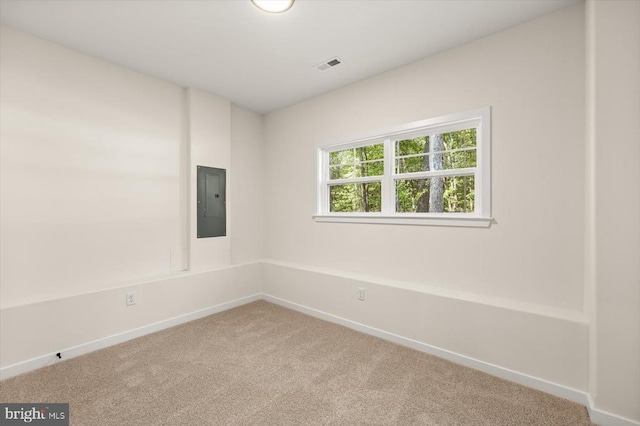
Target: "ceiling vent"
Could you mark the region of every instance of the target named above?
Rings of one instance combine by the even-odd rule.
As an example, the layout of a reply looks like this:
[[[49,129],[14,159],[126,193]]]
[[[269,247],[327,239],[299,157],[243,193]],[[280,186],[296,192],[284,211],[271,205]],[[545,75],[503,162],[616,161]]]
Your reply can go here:
[[[314,66],[314,68],[319,69],[317,70],[323,71],[336,66],[342,63],[342,60],[337,57],[334,57],[321,63]]]

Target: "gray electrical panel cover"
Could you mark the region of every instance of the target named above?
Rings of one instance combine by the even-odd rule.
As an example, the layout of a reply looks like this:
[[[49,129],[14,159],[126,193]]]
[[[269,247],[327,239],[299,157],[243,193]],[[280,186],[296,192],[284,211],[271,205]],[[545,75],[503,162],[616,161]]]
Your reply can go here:
[[[222,169],[202,166],[197,166],[197,237],[200,238],[226,236],[226,170]]]

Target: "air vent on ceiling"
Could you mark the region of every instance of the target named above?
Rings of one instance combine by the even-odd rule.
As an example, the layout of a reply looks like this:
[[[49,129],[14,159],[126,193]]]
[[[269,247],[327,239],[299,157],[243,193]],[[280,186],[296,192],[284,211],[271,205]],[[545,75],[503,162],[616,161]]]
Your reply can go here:
[[[342,60],[337,57],[334,57],[314,66],[314,68],[323,71],[336,66],[342,63]]]

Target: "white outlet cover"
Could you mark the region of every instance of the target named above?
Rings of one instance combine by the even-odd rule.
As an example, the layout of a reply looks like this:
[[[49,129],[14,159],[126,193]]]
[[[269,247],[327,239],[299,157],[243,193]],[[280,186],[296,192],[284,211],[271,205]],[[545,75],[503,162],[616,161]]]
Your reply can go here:
[[[137,301],[136,294],[135,292],[130,292],[126,293],[126,306],[128,306],[135,305]]]

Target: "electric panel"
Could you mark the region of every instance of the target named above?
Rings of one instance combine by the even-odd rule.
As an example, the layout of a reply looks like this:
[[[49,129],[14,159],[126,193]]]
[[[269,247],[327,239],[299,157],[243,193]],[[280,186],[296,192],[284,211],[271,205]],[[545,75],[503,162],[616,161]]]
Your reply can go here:
[[[201,238],[226,236],[226,170],[222,169],[202,166],[197,166],[197,237]]]

